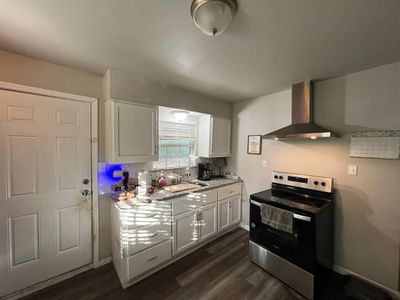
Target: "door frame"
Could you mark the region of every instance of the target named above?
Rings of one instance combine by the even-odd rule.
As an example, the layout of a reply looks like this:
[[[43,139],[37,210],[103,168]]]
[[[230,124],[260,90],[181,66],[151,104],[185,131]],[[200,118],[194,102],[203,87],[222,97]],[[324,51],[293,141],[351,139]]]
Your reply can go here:
[[[99,216],[98,193],[98,99],[93,97],[84,96],[45,89],[2,81],[0,81],[0,90],[3,90],[41,96],[73,101],[90,103],[91,107],[90,111],[91,113],[91,162],[92,196],[92,210],[91,214],[92,228],[92,267],[96,268],[102,265],[99,258]],[[61,278],[66,274],[60,274]]]

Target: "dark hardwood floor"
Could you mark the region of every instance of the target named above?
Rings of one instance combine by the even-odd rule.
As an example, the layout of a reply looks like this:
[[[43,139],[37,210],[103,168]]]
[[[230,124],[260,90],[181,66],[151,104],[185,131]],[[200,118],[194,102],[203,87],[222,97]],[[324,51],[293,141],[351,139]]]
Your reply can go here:
[[[154,274],[126,289],[122,289],[112,263],[97,269],[91,270],[25,297],[25,299],[151,299],[257,299],[275,300],[305,299],[295,291],[250,262],[248,256],[248,232],[242,229],[236,229]]]

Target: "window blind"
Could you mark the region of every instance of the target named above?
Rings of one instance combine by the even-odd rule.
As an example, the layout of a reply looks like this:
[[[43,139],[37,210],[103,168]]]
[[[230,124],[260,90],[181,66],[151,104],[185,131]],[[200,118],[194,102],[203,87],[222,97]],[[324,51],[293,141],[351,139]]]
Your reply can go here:
[[[183,167],[191,166],[192,159],[191,156],[193,155],[196,148],[197,139],[196,132],[196,125],[194,124],[174,123],[176,122],[159,121],[159,160],[153,163],[153,168],[160,169]]]

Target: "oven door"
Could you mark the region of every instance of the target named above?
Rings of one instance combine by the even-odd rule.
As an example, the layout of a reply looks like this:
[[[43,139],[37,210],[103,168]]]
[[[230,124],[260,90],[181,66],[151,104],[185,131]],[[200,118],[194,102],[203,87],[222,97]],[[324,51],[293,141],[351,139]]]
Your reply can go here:
[[[314,272],[315,260],[315,224],[312,218],[303,214],[293,213],[293,233],[289,233],[284,231],[278,230],[268,225],[264,224],[261,220],[260,203],[254,200],[250,200],[250,240],[283,258],[295,264],[312,273]]]

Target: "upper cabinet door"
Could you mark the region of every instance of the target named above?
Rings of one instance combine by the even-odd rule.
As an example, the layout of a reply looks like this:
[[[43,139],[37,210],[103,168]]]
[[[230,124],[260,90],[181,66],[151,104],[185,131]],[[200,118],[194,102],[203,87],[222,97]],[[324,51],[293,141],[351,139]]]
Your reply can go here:
[[[230,156],[231,130],[231,120],[223,118],[212,116],[204,116],[199,119],[199,156],[204,157],[212,158],[213,157],[226,157]]]
[[[230,156],[230,148],[231,126],[231,120],[216,117],[212,117],[212,124],[211,153],[210,157],[226,157]]]
[[[154,161],[158,160],[157,153],[158,129],[158,112],[157,107],[141,104],[111,100],[106,101],[106,158],[108,162],[117,163],[130,163]]]

